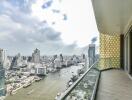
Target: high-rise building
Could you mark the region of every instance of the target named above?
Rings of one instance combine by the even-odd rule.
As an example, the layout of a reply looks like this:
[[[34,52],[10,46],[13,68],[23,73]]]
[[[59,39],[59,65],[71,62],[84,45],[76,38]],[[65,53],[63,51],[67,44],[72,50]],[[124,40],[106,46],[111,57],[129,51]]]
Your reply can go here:
[[[57,57],[54,61],[54,67],[59,69],[60,67],[61,69],[61,62],[59,57]]]
[[[36,48],[32,54],[32,61],[35,63],[40,63],[40,50]]]
[[[63,56],[64,55],[60,54],[60,61],[63,62]]]
[[[0,96],[4,96],[5,94],[5,71],[3,67],[4,59],[4,50],[2,49],[0,49]]]
[[[13,59],[11,63],[10,69],[14,69],[12,70],[16,69],[20,69],[21,65],[22,65],[22,61],[20,53],[19,53],[14,57],[13,58]]]
[[[87,62],[89,62],[89,66],[91,66],[95,61],[95,44],[89,44],[88,51],[88,57],[89,61]]]

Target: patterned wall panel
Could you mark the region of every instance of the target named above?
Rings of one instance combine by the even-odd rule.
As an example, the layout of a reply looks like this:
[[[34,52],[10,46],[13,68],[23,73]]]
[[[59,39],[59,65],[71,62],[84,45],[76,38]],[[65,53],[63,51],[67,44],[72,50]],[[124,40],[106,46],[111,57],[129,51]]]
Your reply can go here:
[[[101,69],[116,68],[120,68],[120,36],[118,35],[114,35],[100,34],[100,65]]]

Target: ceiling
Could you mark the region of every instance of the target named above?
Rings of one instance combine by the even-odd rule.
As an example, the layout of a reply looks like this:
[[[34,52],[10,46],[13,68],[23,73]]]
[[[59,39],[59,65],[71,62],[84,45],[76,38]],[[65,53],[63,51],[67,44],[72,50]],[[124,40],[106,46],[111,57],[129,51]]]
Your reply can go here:
[[[95,16],[98,29],[100,33],[109,34],[124,34],[129,30],[131,25],[132,25],[132,0],[92,0],[93,7]]]

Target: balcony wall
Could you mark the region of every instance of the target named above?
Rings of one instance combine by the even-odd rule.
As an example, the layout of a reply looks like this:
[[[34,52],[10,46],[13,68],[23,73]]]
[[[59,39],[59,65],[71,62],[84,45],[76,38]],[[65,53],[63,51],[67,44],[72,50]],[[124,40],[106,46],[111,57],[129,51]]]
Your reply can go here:
[[[101,68],[99,69],[117,68],[120,68],[120,35],[112,35],[104,34],[100,34],[100,64]]]

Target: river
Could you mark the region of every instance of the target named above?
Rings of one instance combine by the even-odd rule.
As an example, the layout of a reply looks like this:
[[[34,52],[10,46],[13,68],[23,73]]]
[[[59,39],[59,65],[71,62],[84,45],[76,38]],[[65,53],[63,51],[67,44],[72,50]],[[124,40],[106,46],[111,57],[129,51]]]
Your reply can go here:
[[[66,85],[69,80],[72,76],[73,75],[77,74],[77,70],[81,68],[81,66],[72,66],[70,67],[61,69],[61,70],[55,73],[49,73],[44,79],[39,82],[36,82],[34,83],[30,86],[26,88],[23,88],[17,91],[17,93],[11,96],[6,97],[6,99],[4,100],[54,100],[54,99],[58,92],[59,93],[65,91],[66,87]],[[31,93],[29,96],[28,93]]]

